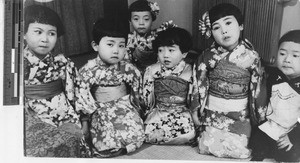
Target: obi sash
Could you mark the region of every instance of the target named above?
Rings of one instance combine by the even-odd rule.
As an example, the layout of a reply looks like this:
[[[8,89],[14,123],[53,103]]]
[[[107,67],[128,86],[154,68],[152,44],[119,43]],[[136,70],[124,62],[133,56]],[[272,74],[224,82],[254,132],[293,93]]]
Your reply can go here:
[[[250,73],[247,69],[244,69],[235,65],[235,64],[223,59],[218,64],[214,70],[209,73],[210,85],[209,94],[220,98],[231,99],[243,99],[248,97],[249,91]]]
[[[25,96],[26,98],[35,99],[47,99],[55,96],[63,92],[63,88],[62,79],[57,79],[59,80],[52,81],[52,82],[35,85],[25,85]]]
[[[91,92],[95,99],[99,102],[106,102],[116,100],[126,95],[127,95],[127,89],[125,83],[121,83],[120,85],[112,86],[96,86],[91,89]]]
[[[154,82],[154,86],[155,90],[154,91],[156,99],[156,107],[160,108],[160,110],[163,110],[167,108],[167,110],[174,109],[186,110],[187,102],[187,97],[189,85],[188,81],[178,77],[168,76],[164,78],[156,79]]]

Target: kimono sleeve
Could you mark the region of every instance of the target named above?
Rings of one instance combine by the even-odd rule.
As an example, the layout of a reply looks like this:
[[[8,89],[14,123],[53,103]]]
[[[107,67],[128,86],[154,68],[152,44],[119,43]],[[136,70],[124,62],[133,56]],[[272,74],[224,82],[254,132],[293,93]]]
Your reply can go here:
[[[85,114],[89,114],[93,113],[96,109],[97,107],[95,101],[90,92],[88,85],[84,82],[83,82],[82,78],[79,73],[73,62],[69,60],[66,66],[66,72],[65,70],[66,80],[66,88],[65,86],[66,95],[69,101],[74,105],[75,109],[76,112]]]
[[[143,100],[146,106],[146,110],[145,113],[147,116],[148,111],[153,108],[155,104],[154,91],[154,79],[152,71],[153,66],[148,66],[145,71],[143,81],[143,90],[142,94],[143,96]]]
[[[124,65],[125,67],[125,73],[124,78],[125,76],[125,82],[129,84],[130,88],[130,99],[131,103],[136,109],[140,115],[141,117],[143,114],[143,112],[140,105],[141,105],[142,99],[141,95],[142,93],[142,79],[140,71],[134,66],[132,64],[128,63]]]

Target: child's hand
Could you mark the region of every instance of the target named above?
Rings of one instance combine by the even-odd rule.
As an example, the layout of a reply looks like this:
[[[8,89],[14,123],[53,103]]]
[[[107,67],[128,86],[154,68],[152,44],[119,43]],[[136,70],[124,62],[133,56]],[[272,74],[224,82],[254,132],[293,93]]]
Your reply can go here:
[[[280,137],[278,141],[277,142],[278,149],[282,149],[287,147],[289,147],[285,150],[288,151],[292,148],[293,144],[291,143],[289,138],[287,134],[285,135]]]

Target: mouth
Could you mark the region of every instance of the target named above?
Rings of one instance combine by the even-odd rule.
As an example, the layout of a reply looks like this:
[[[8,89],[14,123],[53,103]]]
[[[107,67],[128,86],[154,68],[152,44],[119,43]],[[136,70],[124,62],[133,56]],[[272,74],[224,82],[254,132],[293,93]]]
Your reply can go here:
[[[230,36],[226,36],[222,39],[225,41],[231,40],[230,39],[231,37]]]
[[[44,48],[44,49],[49,47],[47,46],[39,46],[40,48]]]
[[[167,60],[166,59],[163,63],[166,65],[172,64],[171,63],[171,62]]]

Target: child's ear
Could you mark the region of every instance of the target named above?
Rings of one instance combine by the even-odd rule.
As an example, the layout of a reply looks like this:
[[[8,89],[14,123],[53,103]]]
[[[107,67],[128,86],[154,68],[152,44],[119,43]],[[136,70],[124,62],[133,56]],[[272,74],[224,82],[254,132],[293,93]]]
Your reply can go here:
[[[182,54],[184,59],[185,57],[186,59],[186,57],[188,53],[189,52],[186,52]]]
[[[92,41],[91,44],[92,48],[96,51],[98,51],[98,47],[99,45],[94,41]]]
[[[241,32],[244,28],[242,23],[239,27]]]

